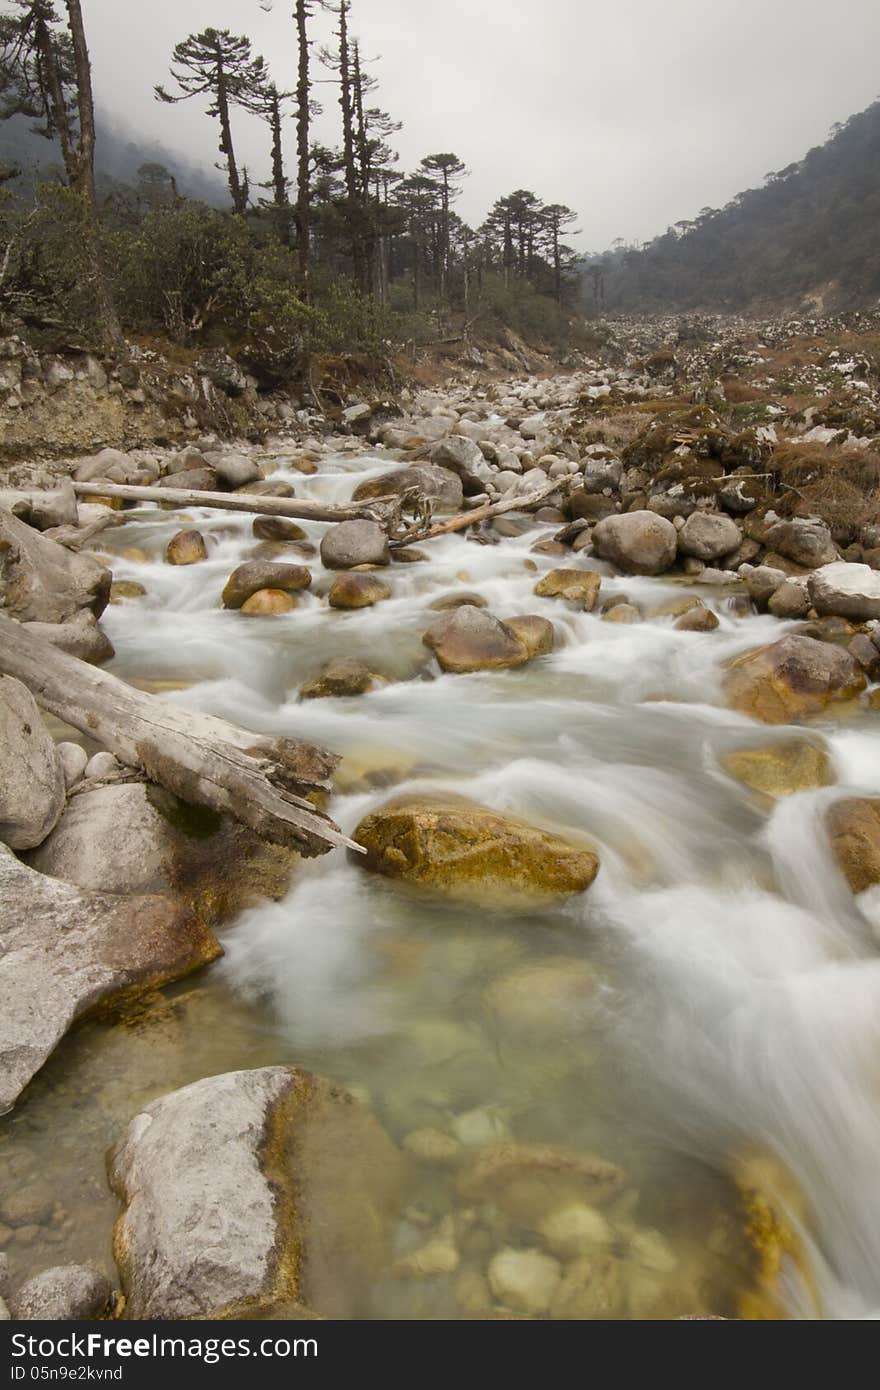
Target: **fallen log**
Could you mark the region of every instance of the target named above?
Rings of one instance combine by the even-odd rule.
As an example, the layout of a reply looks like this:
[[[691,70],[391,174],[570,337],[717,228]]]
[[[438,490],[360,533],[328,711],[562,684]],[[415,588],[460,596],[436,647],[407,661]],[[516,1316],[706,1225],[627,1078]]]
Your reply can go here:
[[[123,762],[186,801],[232,816],[266,839],[295,848],[306,856],[324,853],[337,846],[360,849],[302,795],[303,791],[330,791],[329,779],[340,758],[325,749],[283,738],[266,738],[209,715],[187,710],[137,690],[111,674],[80,661],[28,632],[22,625],[0,613],[0,672],[24,682],[40,706],[101,744]]]
[[[377,521],[384,526],[392,525],[399,515],[399,500],[395,497],[380,498],[359,504],[335,505],[315,501],[241,493],[203,492],[190,489],[161,488],[98,482],[74,483],[75,494],[80,497],[103,496],[129,501],[168,504],[174,507],[203,507],[263,515],[327,522],[363,519]]]
[[[457,514],[451,518],[425,527],[414,527],[402,534],[392,536],[390,543],[392,549],[431,539],[437,536],[458,531],[489,518],[514,510],[528,510],[556,492],[564,491],[569,485],[570,478],[548,479],[547,483],[529,493],[513,497],[507,496],[498,502],[486,504],[470,511]]]

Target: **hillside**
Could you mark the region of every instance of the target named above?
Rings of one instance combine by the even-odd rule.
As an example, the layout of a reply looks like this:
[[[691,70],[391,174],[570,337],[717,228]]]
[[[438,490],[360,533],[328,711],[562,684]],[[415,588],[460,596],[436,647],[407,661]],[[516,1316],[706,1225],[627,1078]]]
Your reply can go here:
[[[213,204],[223,204],[225,193],[222,177],[214,170],[195,166],[152,139],[144,139],[108,114],[99,111],[96,153],[96,170],[99,186],[106,190],[120,184],[135,185],[140,166],[147,164],[163,165],[174,177],[182,194]],[[11,165],[20,170],[20,176],[6,186],[20,196],[31,197],[39,184],[56,176],[62,162],[58,144],[34,132],[32,121],[22,115],[0,122],[0,165]]]
[[[693,222],[682,222],[640,249],[622,248],[597,259],[604,272],[605,308],[626,311],[709,307],[739,309],[759,303],[788,305],[818,295],[827,307],[854,307],[875,301],[880,291],[880,100],[833,130],[826,144],[811,149],[801,161],[767,176],[764,186],[741,193],[722,209],[705,208]],[[593,300],[593,278],[587,270],[584,294]]]

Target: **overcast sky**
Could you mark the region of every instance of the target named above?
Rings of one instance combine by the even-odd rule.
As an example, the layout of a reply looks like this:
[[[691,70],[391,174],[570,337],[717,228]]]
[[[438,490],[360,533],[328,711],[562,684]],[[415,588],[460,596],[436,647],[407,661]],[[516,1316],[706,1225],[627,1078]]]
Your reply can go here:
[[[373,100],[405,124],[395,142],[407,171],[427,152],[457,152],[472,170],[457,210],[476,226],[496,198],[520,186],[578,210],[581,249],[602,250],[617,237],[642,241],[707,205],[718,206],[824,140],[832,124],[865,107],[880,94],[880,4],[875,0],[511,0],[353,0],[351,25],[381,84]],[[265,13],[259,0],[84,0],[98,102],[131,127],[208,166],[216,159],[216,127],[197,102],[163,107],[151,96],[154,83],[165,80],[173,43],[209,25],[247,34],[270,63],[279,86],[295,85],[295,47],[290,0],[274,0],[273,12]],[[266,176],[265,127],[239,115],[234,133],[254,177]],[[317,125],[321,140],[337,144],[335,93],[329,86],[318,90],[327,112]],[[316,36],[327,35],[331,20],[315,21]]]

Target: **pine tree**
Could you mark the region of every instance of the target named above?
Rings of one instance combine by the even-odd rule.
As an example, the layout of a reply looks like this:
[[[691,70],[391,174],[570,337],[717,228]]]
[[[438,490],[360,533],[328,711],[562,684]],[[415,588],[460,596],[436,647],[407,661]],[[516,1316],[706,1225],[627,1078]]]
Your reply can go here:
[[[240,173],[236,162],[231,127],[231,108],[235,105],[259,113],[261,98],[267,83],[267,70],[263,58],[252,54],[250,40],[245,36],[232,35],[229,31],[209,28],[198,34],[192,34],[176,45],[172,55],[171,74],[179,87],[179,95],[169,94],[161,84],[154,89],[158,100],[175,104],[203,94],[210,96],[208,114],[220,122],[219,149],[224,158],[233,209],[239,215],[246,213],[248,198],[247,178]]]

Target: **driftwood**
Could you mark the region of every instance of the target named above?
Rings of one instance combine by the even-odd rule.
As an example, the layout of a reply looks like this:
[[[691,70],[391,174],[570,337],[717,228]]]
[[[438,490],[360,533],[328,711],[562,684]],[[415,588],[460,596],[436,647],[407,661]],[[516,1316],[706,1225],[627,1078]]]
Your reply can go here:
[[[176,506],[213,508],[255,514],[327,522],[364,519],[376,521],[385,526],[394,525],[399,517],[399,499],[395,497],[378,498],[363,504],[336,505],[307,500],[242,493],[204,492],[188,489],[163,488],[95,482],[83,483],[78,482],[73,484],[77,497],[104,496],[124,500]]]
[[[176,706],[130,687],[122,681],[57,649],[0,613],[0,672],[23,681],[41,707],[95,740],[129,766],[183,799],[232,816],[266,839],[295,848],[304,855],[320,854],[338,846],[360,849],[302,795],[305,791],[329,791],[329,778],[340,759],[325,749],[287,739],[262,737],[217,718]]]
[[[569,478],[548,479],[547,483],[529,493],[506,497],[496,503],[489,503],[468,512],[460,513],[444,521],[421,527],[414,527],[402,534],[393,535],[390,545],[395,548],[430,539],[437,536],[458,531],[489,518],[514,510],[528,510],[556,492],[565,490],[569,484]]]

